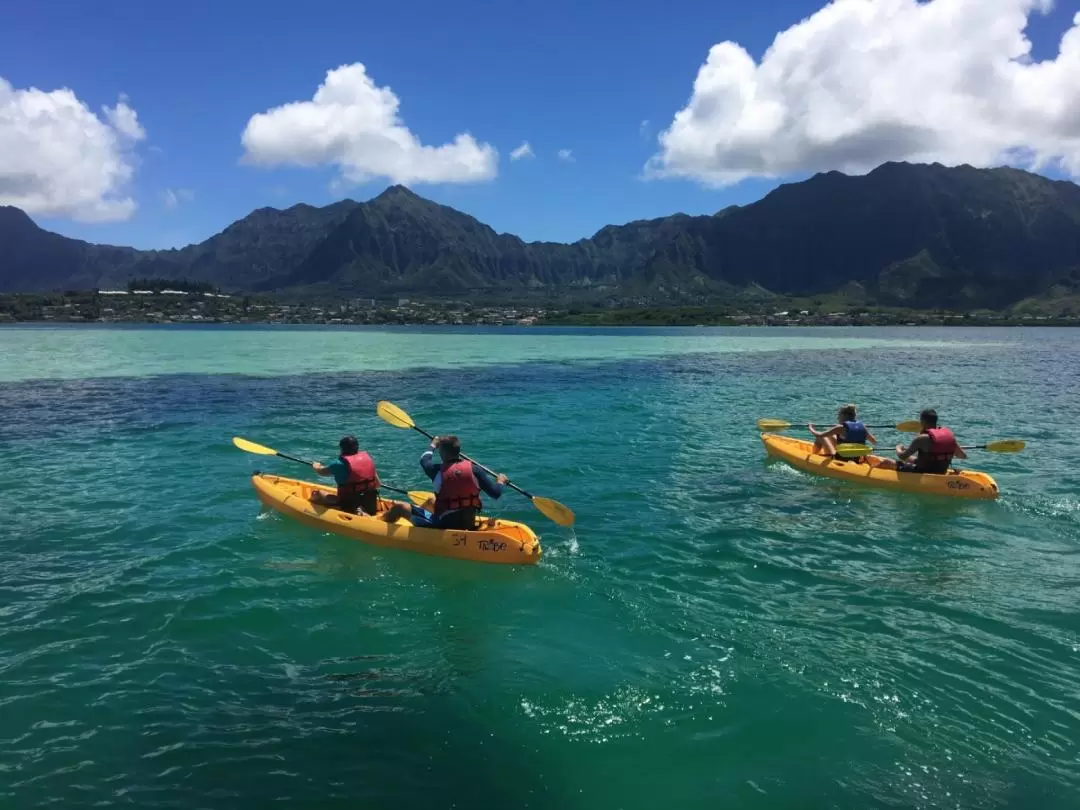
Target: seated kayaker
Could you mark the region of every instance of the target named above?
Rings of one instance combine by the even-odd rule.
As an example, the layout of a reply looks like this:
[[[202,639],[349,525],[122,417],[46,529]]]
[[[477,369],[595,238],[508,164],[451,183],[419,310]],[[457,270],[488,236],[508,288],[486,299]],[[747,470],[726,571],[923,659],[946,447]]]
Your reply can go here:
[[[942,474],[948,472],[953,458],[967,459],[967,455],[959,445],[951,429],[938,426],[938,416],[935,409],[927,409],[920,414],[921,432],[906,449],[903,445],[897,445],[896,450],[899,461],[883,460],[879,466],[880,469],[896,469],[901,472],[909,472],[929,474]],[[916,456],[914,461],[908,461],[912,456]]]
[[[808,425],[808,429],[815,437],[813,452],[821,455],[832,456],[836,455],[836,445],[845,443],[850,444],[876,444],[877,440],[858,417],[855,405],[844,405],[839,409],[837,423],[824,431],[817,431],[812,423]]]
[[[484,470],[470,461],[462,459],[459,439],[453,435],[433,438],[429,449],[420,458],[421,467],[433,483],[435,498],[432,511],[417,506],[407,507],[397,504],[388,511],[385,518],[390,523],[407,516],[416,527],[461,530],[474,530],[482,507],[481,491],[495,499],[500,498],[508,477],[500,474],[494,479]],[[434,460],[435,449],[439,452],[439,461]]]
[[[346,512],[373,515],[378,511],[378,490],[380,483],[373,460],[367,452],[360,450],[358,440],[353,436],[344,436],[339,443],[340,454],[338,459],[326,465],[316,462],[311,465],[317,474],[324,476],[333,476],[337,485],[337,493],[327,494],[320,491],[313,492],[311,499],[313,503],[338,509]]]

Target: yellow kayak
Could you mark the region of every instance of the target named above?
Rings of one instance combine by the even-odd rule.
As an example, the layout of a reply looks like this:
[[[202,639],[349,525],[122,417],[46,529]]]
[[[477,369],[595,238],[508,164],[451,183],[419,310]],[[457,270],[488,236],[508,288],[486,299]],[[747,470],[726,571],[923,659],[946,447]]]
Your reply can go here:
[[[813,442],[772,433],[762,433],[761,437],[768,455],[783,460],[795,468],[817,475],[902,491],[933,494],[959,498],[989,500],[996,499],[999,495],[997,484],[990,475],[976,471],[952,470],[945,474],[921,474],[882,469],[878,467],[884,459],[878,456],[868,456],[864,461],[848,460],[813,454]]]
[[[334,492],[333,488],[290,478],[256,473],[251,479],[261,503],[288,517],[318,529],[379,546],[401,549],[426,554],[480,562],[510,564],[535,564],[541,556],[540,540],[529,527],[522,523],[494,518],[481,518],[481,530],[473,531],[442,530],[415,527],[405,518],[391,525],[380,518],[352,514],[310,503],[312,491]],[[394,501],[380,500],[380,515],[388,509]]]

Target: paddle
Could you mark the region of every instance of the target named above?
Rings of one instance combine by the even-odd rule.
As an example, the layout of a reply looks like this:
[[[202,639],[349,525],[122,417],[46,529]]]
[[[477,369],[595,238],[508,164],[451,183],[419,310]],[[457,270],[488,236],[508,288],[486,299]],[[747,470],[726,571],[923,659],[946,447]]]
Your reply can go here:
[[[1012,453],[1021,452],[1027,444],[1021,440],[1000,440],[983,445],[973,446],[960,446],[964,450],[983,450],[1000,453]],[[836,455],[845,458],[856,458],[869,455],[874,452],[874,448],[864,444],[846,444],[836,446]]]
[[[990,452],[1005,453],[1013,453],[1020,452],[1025,448],[1026,444],[1023,440],[1000,440],[983,445],[975,446],[960,446],[964,450],[985,450]]]
[[[233,445],[246,452],[261,455],[271,455],[312,467],[312,462],[279,452],[272,448],[249,441],[240,437],[233,437]],[[415,505],[422,506],[431,498],[429,493],[418,491],[408,491],[381,483],[379,488],[406,495]]]
[[[560,503],[551,499],[535,496],[507,480],[507,486],[528,498],[539,511],[558,525],[567,526],[573,525],[575,521],[575,516],[572,510]],[[407,413],[397,406],[387,401],[379,401],[377,405],[377,414],[385,421],[395,427],[403,429],[413,429],[430,439],[434,439],[433,435],[418,427]],[[494,477],[495,473],[462,453],[460,458],[474,463],[478,467]]]
[[[912,432],[919,433],[922,429],[921,423],[917,420],[913,420],[891,425],[867,425],[867,429],[893,429],[903,432]],[[786,430],[792,427],[791,423],[783,420],[773,419],[759,419],[757,423],[759,430],[766,432],[778,432]]]

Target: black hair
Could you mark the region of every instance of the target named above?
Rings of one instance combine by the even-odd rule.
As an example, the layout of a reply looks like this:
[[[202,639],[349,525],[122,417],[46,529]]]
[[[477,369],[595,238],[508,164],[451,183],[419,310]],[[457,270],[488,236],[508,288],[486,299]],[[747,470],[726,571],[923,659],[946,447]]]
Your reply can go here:
[[[440,451],[445,449],[453,453],[455,456],[460,455],[461,446],[459,438],[455,435],[448,435],[440,438],[439,447]]]
[[[353,455],[359,452],[359,444],[357,438],[348,434],[342,438],[339,443],[339,447],[342,455]]]
[[[938,424],[938,415],[935,409],[925,409],[920,414],[920,421],[930,428],[936,428]]]

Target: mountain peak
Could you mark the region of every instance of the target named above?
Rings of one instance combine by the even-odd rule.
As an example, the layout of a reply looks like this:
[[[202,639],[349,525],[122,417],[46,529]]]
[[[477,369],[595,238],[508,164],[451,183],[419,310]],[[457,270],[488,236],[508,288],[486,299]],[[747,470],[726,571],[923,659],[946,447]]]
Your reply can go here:
[[[399,184],[395,184],[388,187],[376,197],[372,199],[372,202],[378,202],[382,201],[391,202],[414,201],[424,199],[405,186]]]
[[[39,229],[32,219],[26,212],[19,208],[14,206],[0,206],[0,221],[9,226],[14,226],[27,227],[35,229]]]

